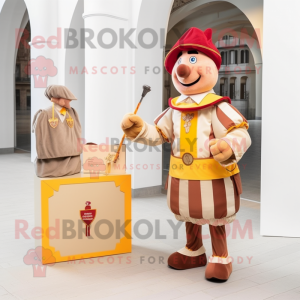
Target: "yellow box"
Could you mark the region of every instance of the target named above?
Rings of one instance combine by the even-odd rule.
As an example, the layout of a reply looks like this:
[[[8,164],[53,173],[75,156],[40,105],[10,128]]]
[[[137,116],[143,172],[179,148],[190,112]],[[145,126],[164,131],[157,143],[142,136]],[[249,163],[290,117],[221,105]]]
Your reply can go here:
[[[35,178],[35,222],[41,233],[41,239],[36,239],[36,246],[42,246],[43,255],[43,264],[47,264],[58,262],[104,256],[131,252],[131,175],[110,175],[106,176],[100,175],[98,179],[82,174],[59,178]],[[125,224],[123,231],[119,229]]]

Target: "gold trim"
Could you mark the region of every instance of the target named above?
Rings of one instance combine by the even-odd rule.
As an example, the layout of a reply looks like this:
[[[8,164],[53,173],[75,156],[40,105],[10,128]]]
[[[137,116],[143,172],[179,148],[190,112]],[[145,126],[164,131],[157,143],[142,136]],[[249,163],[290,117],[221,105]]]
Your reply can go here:
[[[190,166],[186,166],[183,161],[182,158],[171,155],[170,162],[169,176],[185,180],[209,180],[220,179],[230,177],[240,172],[237,163],[233,171],[229,171],[214,159],[212,158],[208,158],[204,159],[200,158],[196,158]]]
[[[176,103],[179,97],[180,96],[171,99],[171,108],[174,108],[179,110],[184,109],[184,111],[188,111],[188,109],[191,109],[191,111],[197,109],[197,108],[200,109],[204,106],[205,107],[208,105],[214,104],[216,101],[221,100],[225,97],[210,93],[205,96],[199,104],[195,103],[191,103],[191,104],[183,102]],[[226,101],[226,99],[223,100]]]
[[[131,220],[131,175],[126,174],[122,175],[113,175],[105,177],[100,177],[96,179],[92,179],[89,177],[82,177],[78,176],[74,178],[59,178],[51,180],[40,180],[41,188],[41,199],[37,199],[41,202],[41,212],[42,216],[41,220],[42,224],[41,226],[45,232],[48,227],[49,229],[49,204],[50,198],[54,195],[54,191],[59,192],[61,186],[64,185],[101,182],[114,182],[116,187],[120,187],[120,191],[124,193],[124,220],[130,220],[130,223],[125,227],[130,237],[132,235]],[[108,250],[89,253],[84,253],[72,254],[64,256],[61,256],[60,250],[56,250],[51,244],[51,240],[45,233],[42,237],[42,246],[44,247],[43,254],[44,256],[44,251],[48,249],[52,251],[54,257],[57,263],[60,262],[73,260],[77,260],[95,257],[99,257],[125,253],[131,253],[132,239],[125,237],[127,236],[122,237],[113,250]]]
[[[166,55],[164,63],[165,66],[165,62],[167,58],[169,55],[170,54],[176,49],[179,47],[184,46],[195,46],[209,50],[215,53],[221,57],[221,54],[214,50],[208,47],[197,44],[181,44],[177,46],[169,51],[170,52]]]
[[[156,125],[155,125],[157,132],[162,136],[165,141],[169,143],[169,139],[167,137],[160,128]]]
[[[232,170],[227,170],[229,169],[225,168],[228,172],[232,172],[236,169],[237,165],[236,163],[235,166]]]
[[[55,129],[58,125],[58,118],[55,118],[54,115],[55,115],[54,108],[54,101],[52,104],[52,119],[51,117],[48,121],[51,127]]]
[[[228,129],[227,128],[227,132],[226,134],[230,133],[231,131],[237,128],[245,127],[248,131],[249,127],[249,124],[247,122],[243,121],[243,122],[237,125],[235,125],[231,127]]]

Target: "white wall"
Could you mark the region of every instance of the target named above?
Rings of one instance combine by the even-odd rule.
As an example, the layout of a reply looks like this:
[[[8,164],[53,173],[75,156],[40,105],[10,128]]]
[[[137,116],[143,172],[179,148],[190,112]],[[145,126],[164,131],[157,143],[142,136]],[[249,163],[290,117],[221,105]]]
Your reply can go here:
[[[6,0],[0,0],[0,13],[1,11]]]
[[[290,1],[285,5],[281,0],[264,0],[264,60],[262,112],[263,116],[262,139],[262,168],[261,191],[261,235],[279,236],[300,237],[299,222],[300,201],[299,190],[299,176],[300,162],[298,158],[298,150],[300,146],[299,131],[299,118],[300,102],[294,87],[299,85],[299,42],[297,38],[299,31],[299,21],[300,1]],[[282,51],[282,42],[286,45],[292,43],[292,47],[285,46],[286,51]],[[285,21],[278,23],[278,16]]]
[[[82,137],[84,137],[85,129],[85,75],[80,73],[85,65],[85,52],[84,48],[78,47],[72,49],[66,49],[65,54],[64,80],[64,84],[71,90],[78,100],[72,102],[72,105],[76,110],[78,112],[82,128]],[[82,16],[84,11],[84,0],[78,0],[73,16],[71,16],[69,24],[66,24],[66,28],[71,27],[69,28],[75,29],[79,35],[81,29],[84,28],[84,20]],[[73,68],[78,67],[78,74],[74,74],[69,71],[71,67]]]
[[[85,135],[87,142],[92,142],[98,144],[105,143],[107,138],[110,140],[115,137],[119,139],[123,136],[120,124],[123,114],[126,113],[129,71],[129,67],[123,75],[122,66],[128,66],[128,48],[121,49],[119,45],[119,30],[124,28],[126,33],[129,27],[129,11],[130,9],[129,0],[113,0],[109,1],[101,0],[84,0],[84,24],[86,29],[92,29],[95,35],[91,41],[96,48],[92,48],[86,43],[85,56],[85,65],[89,74],[85,74]],[[116,45],[108,49],[106,49],[100,46],[97,39],[98,33],[105,28],[112,30],[117,34],[118,39]],[[108,44],[112,41],[111,34],[106,33],[103,38],[104,43]],[[114,74],[110,71],[112,67],[116,67],[119,71],[112,70],[118,74]],[[92,74],[94,66],[98,74]],[[102,67],[106,68],[102,71],[107,74],[101,72]]]

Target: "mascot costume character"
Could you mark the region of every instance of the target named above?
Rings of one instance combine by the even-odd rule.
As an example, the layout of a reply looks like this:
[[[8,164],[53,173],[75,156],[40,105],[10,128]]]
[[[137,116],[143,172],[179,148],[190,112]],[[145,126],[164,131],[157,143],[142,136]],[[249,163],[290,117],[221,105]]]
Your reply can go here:
[[[204,32],[197,28],[190,28],[173,47],[167,55],[165,61],[166,70],[171,74],[173,84],[181,96],[169,100],[169,107],[156,118],[153,125],[147,124],[139,116],[132,114],[125,115],[120,126],[129,140],[150,145],[158,145],[168,141],[172,146],[169,175],[166,183],[167,189],[167,202],[176,219],[186,223],[186,246],[168,257],[168,266],[177,269],[188,269],[207,265],[205,275],[207,279],[227,280],[232,272],[232,260],[229,255],[227,247],[225,225],[234,221],[240,206],[240,196],[242,189],[239,169],[237,164],[251,144],[251,140],[247,130],[249,126],[247,121],[241,113],[231,105],[230,98],[216,95],[213,89],[218,80],[218,71],[221,65],[221,56],[218,50],[212,42],[212,30],[207,28]],[[205,223],[209,225],[212,247],[212,256],[207,260],[202,239],[202,227]]]
[[[81,137],[81,125],[77,111],[71,107],[71,101],[78,99],[73,94],[66,86],[56,85],[49,85],[45,91],[45,96],[52,102],[52,106],[45,109],[41,109],[35,114],[32,126],[36,136],[36,145],[37,157],[35,161],[35,169],[37,177],[62,177],[80,173],[81,169],[81,160],[80,155],[83,151],[78,148],[78,141]]]

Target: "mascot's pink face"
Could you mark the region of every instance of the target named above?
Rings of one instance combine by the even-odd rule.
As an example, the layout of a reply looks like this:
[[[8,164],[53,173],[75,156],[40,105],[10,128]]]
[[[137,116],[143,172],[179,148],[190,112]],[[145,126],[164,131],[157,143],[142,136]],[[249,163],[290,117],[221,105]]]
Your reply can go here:
[[[172,80],[175,87],[179,93],[186,95],[193,95],[207,92],[211,90],[216,84],[218,79],[218,70],[213,60],[204,54],[196,50],[191,50],[189,51],[183,51],[179,57],[172,71]]]

